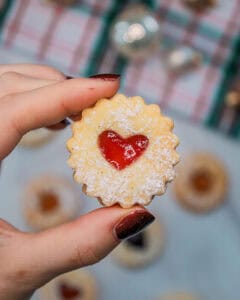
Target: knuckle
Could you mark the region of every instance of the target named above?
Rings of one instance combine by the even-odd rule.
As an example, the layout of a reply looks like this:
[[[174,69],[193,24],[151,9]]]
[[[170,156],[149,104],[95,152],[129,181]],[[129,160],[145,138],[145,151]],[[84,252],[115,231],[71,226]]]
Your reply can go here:
[[[4,82],[9,82],[9,81],[17,79],[22,77],[22,75],[18,73],[10,71],[8,72],[3,73],[0,77],[0,80]]]
[[[49,77],[51,77],[51,79],[60,80],[64,80],[65,78],[65,76],[61,72],[54,68],[49,66],[42,66],[45,70]]]
[[[88,252],[90,259],[89,265],[90,264],[94,264],[99,262],[104,257],[101,255],[100,254],[97,250],[96,251],[94,247],[90,247],[88,248]]]
[[[16,87],[18,81],[21,79],[22,75],[15,72],[4,72],[0,77],[0,87],[1,91],[0,92],[0,96],[2,97],[8,94],[13,92]]]
[[[94,264],[99,262],[103,257],[102,255],[101,255],[95,250],[93,246],[89,246],[83,250],[81,247],[76,247],[73,257],[72,261],[75,266],[82,267],[88,265]]]

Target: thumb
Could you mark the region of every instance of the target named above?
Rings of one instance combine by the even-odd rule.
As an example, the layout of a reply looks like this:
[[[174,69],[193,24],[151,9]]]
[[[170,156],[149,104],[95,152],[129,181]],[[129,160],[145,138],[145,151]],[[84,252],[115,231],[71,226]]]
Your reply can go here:
[[[117,206],[106,208],[100,208],[70,223],[38,233],[31,235],[31,247],[29,247],[29,253],[27,253],[29,268],[37,271],[38,275],[39,285],[46,283],[54,277],[62,273],[91,264],[98,262],[119,244],[120,240],[135,234],[154,221],[154,216],[145,209],[139,206],[129,209],[123,209]]]

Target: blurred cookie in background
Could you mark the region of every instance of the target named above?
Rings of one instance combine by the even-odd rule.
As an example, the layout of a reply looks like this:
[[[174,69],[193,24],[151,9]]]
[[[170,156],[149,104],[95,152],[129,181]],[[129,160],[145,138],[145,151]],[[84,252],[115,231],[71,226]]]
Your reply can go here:
[[[183,0],[183,3],[189,8],[195,11],[200,11],[200,12],[210,8],[212,8],[217,5],[217,0]]]
[[[70,300],[68,299],[77,300],[96,300],[100,298],[97,295],[97,288],[95,278],[86,270],[82,269],[70,272],[69,272],[57,277],[51,281],[43,287],[38,290],[39,300]]]
[[[184,292],[179,292],[177,293],[167,294],[157,299],[159,300],[200,300],[200,298],[192,294]]]
[[[194,153],[185,157],[179,165],[177,172],[177,176],[174,181],[173,186],[177,201],[184,207],[193,212],[204,213],[212,210],[216,208],[225,200],[228,188],[228,178],[226,170],[221,161],[214,156],[214,154],[206,153],[202,153]]]
[[[72,5],[76,3],[78,1],[74,0],[46,0],[46,2],[57,4],[62,5],[67,5],[65,6],[69,5]]]
[[[130,238],[124,241],[113,251],[112,255],[114,260],[121,265],[130,268],[136,268],[143,267],[151,263],[161,255],[163,251],[164,245],[164,231],[163,226],[158,222],[160,221],[156,221],[153,223],[144,230]]]
[[[0,10],[4,7],[2,6],[6,3],[3,3],[6,1],[4,0],[0,0]]]
[[[51,131],[45,128],[41,128],[37,129],[30,131],[23,136],[19,144],[20,146],[28,148],[36,148],[41,146],[47,143],[53,139],[56,135],[57,134],[55,131]]]
[[[31,181],[26,188],[23,198],[23,211],[27,224],[32,228],[36,230],[41,230],[55,226],[73,219],[78,215],[81,207],[81,201],[74,185],[66,179],[61,177],[45,175],[47,176],[42,176]]]

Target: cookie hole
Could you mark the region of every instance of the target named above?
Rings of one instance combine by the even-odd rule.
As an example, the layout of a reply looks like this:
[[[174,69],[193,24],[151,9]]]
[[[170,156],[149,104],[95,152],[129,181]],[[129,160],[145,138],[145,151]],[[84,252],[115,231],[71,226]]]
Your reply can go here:
[[[130,238],[126,240],[126,243],[130,246],[139,250],[144,250],[142,249],[146,248],[146,237],[144,233],[145,232],[141,232],[137,234]]]
[[[196,192],[201,193],[206,193],[210,191],[212,187],[213,183],[213,179],[212,175],[209,171],[202,169],[194,172],[190,177],[190,181],[191,185]]]
[[[77,288],[65,282],[61,282],[59,286],[59,293],[62,300],[69,299],[78,299],[83,296],[83,291],[79,288]]]
[[[39,204],[40,208],[43,213],[49,213],[57,209],[59,205],[59,202],[58,197],[55,193],[51,192],[43,192],[39,194]]]

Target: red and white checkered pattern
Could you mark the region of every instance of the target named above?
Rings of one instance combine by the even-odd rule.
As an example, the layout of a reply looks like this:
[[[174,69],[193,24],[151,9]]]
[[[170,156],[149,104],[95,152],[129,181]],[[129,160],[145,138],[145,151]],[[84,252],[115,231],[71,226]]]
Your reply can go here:
[[[202,14],[193,12],[185,8],[181,0],[156,0],[156,13],[161,23],[163,39],[167,39],[178,45],[187,45],[202,53],[204,58],[204,63],[197,69],[176,79],[172,76],[167,74],[166,70],[161,62],[162,58],[158,52],[142,63],[129,61],[124,76],[122,88],[125,93],[130,95],[137,94],[144,96],[150,103],[158,103],[164,108],[168,108],[192,120],[204,122],[211,113],[223,75],[223,69],[231,54],[233,43],[238,35],[240,27],[240,0],[218,0],[218,5]],[[97,42],[102,34],[107,22],[105,17],[112,8],[113,0],[80,0],[77,5],[67,9],[62,7],[50,4],[43,0],[16,0],[7,16],[2,35],[2,47],[0,51],[2,62],[18,62],[23,61],[48,63],[59,68],[68,75],[84,74],[97,47],[103,47],[103,53],[96,59],[97,73],[114,72],[118,59],[118,54],[111,48],[109,44],[97,46]]]
[[[11,49],[12,53],[17,52],[23,52],[27,56],[31,57],[36,61],[43,61],[59,68],[71,74],[78,74],[81,69],[84,69],[89,59],[93,45],[102,29],[102,19],[93,15],[90,11],[84,10],[64,9],[58,6],[47,4],[37,0],[27,0],[25,1],[17,1],[12,10],[5,26],[3,34],[4,43],[4,47]],[[100,9],[102,6],[97,5],[97,9]]]
[[[161,63],[161,58],[160,54],[156,54],[140,66],[134,62],[129,64],[126,71],[125,90],[130,93],[143,95],[151,102],[157,103],[164,107],[177,111],[182,115],[186,116],[195,121],[205,121],[209,114],[216,96],[216,90],[220,83],[222,78],[222,69],[227,58],[231,52],[231,43],[240,28],[240,4],[238,0],[232,1],[220,1],[216,8],[203,15],[195,14],[185,8],[180,0],[166,1],[162,0],[159,7],[160,13],[164,10],[163,34],[173,40],[177,44],[187,44],[201,52],[204,56],[206,61],[202,66],[188,74],[182,76],[177,80],[167,75],[166,70]],[[199,28],[199,24],[209,24],[214,32],[215,26],[220,34],[214,39],[209,39],[209,37],[198,33]],[[169,9],[185,17],[185,26],[180,26],[167,16]]]

